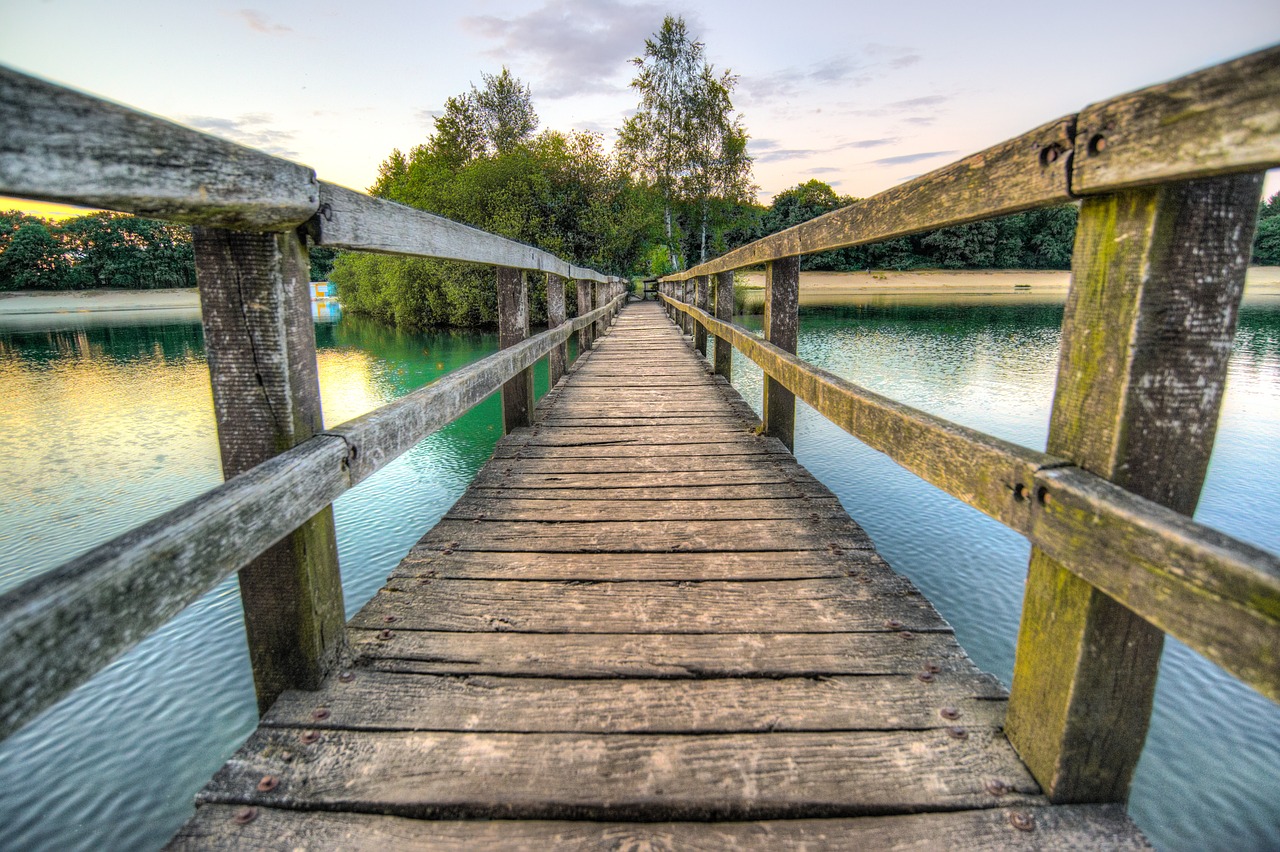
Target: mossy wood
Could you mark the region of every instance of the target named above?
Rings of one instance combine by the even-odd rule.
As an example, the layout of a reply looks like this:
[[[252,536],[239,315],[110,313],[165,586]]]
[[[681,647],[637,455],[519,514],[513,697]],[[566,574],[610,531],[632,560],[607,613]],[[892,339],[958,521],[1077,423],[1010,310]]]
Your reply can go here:
[[[714,280],[713,315],[722,322],[731,322],[734,310],[734,278],[732,272],[721,272],[716,275]],[[732,375],[732,346],[727,340],[717,337],[715,342],[714,367],[715,374],[729,379]]]
[[[800,259],[798,255],[775,260],[766,265],[763,327],[765,339],[780,350],[792,354],[796,352],[798,340],[798,304]],[[794,448],[795,418],[795,395],[785,384],[765,373],[762,395],[764,433],[777,438],[790,450]]]

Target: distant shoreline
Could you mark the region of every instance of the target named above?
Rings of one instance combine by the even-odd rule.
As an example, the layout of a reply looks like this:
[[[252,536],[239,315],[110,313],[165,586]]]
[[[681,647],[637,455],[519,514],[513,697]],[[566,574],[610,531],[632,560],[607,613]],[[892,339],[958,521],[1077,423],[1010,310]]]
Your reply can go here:
[[[109,312],[197,309],[201,306],[197,288],[136,290],[33,291],[0,292],[0,315],[8,316],[49,315]]]

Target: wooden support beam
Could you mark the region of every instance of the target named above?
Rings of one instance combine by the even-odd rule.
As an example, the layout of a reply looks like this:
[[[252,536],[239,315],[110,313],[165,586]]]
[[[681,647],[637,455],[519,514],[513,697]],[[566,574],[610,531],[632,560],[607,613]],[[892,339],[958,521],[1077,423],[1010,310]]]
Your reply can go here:
[[[695,306],[705,312],[710,310],[709,301],[709,276],[703,275],[696,278]],[[707,333],[705,327],[695,321],[694,328],[695,348],[705,357],[707,353]]]
[[[593,283],[591,289],[592,309],[597,309],[605,306],[608,302],[603,284],[597,283]],[[605,334],[609,325],[608,316],[599,319],[595,324],[593,331],[593,335],[597,339]]]
[[[591,281],[579,279],[575,281],[578,313],[579,318],[592,312]],[[593,326],[586,326],[579,330],[578,335],[579,353],[591,350],[593,337]]]
[[[732,322],[734,303],[734,272],[720,272],[715,276],[714,293],[714,316],[724,322]],[[732,347],[729,341],[717,336],[715,346],[715,373],[730,380],[732,372]]]
[[[224,475],[227,480],[305,441],[323,429],[308,281],[307,251],[296,232],[254,233],[195,227],[193,241],[205,339]],[[264,713],[286,689],[317,689],[343,649],[345,614],[331,507],[325,507],[292,533],[238,572],[259,711]]]
[[[1087,199],[1082,206],[1073,259],[1073,277],[1064,320],[1058,379],[1047,450],[1134,493],[1190,516],[1194,510],[1210,456],[1254,228],[1262,175],[1237,175],[1160,186]],[[1036,548],[1031,557],[1007,723],[1009,739],[1054,802],[1125,801],[1148,727],[1163,633]]]
[[[695,283],[694,279],[688,279],[682,282],[681,291],[681,299],[684,304],[693,305],[695,300]],[[683,333],[692,340],[696,324],[691,315],[686,314],[682,315],[683,327]]]
[[[554,328],[566,322],[565,286],[566,279],[556,273],[548,273],[546,281],[548,324],[549,328]],[[554,387],[565,373],[568,360],[567,340],[549,352],[549,386]]]
[[[499,318],[499,346],[505,349],[524,341],[529,335],[529,317],[526,276],[524,271],[509,267],[497,267],[498,312]],[[528,367],[502,385],[502,395],[504,432],[510,434],[514,429],[530,425],[534,402],[534,393],[532,369]]]
[[[772,261],[766,265],[765,285],[764,338],[781,349],[792,354],[796,353],[798,330],[798,297],[800,256],[791,256]],[[762,419],[765,434],[777,437],[790,449],[794,450],[795,395],[776,380],[767,376],[764,381],[763,396],[764,415]]]

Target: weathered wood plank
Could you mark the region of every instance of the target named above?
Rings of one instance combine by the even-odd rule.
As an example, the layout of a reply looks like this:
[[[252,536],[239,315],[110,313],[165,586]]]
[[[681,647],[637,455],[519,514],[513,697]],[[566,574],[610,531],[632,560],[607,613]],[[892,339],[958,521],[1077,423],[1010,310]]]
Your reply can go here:
[[[724,322],[731,322],[734,310],[734,280],[732,271],[719,272],[715,277],[713,307],[712,315]],[[716,338],[714,358],[714,373],[727,379],[732,376],[732,344],[721,338]]]
[[[596,485],[576,491],[570,488],[556,487],[560,480],[544,488],[524,483],[522,487],[502,485],[504,479],[499,476],[497,485],[480,485],[472,488],[471,492],[479,496],[536,500],[569,500],[628,503],[634,501],[663,500],[688,500],[691,494],[686,487],[678,485],[640,485],[636,487],[608,487]],[[814,481],[797,480],[784,482],[743,483],[733,482],[698,486],[696,493],[701,500],[766,499],[789,498],[799,500],[826,500],[832,496],[829,490]],[[590,484],[591,478],[583,477]]]
[[[524,474],[517,471],[507,474],[494,470],[482,470],[473,481],[475,487],[525,489],[644,489],[773,484],[797,484],[802,480],[792,469],[776,468],[741,471],[691,471],[682,473],[628,474],[561,473],[541,474]]]
[[[588,269],[572,265],[545,251],[438,216],[384,199],[374,197],[326,182],[319,182],[319,210],[308,224],[309,235],[318,245],[362,251],[431,257],[527,270],[552,272],[567,278],[606,281],[608,277]]]
[[[287,691],[262,721],[262,726],[306,728],[314,730],[592,733],[764,733],[787,731],[929,730],[956,727],[996,730],[1003,724],[1005,692],[992,675],[941,673],[929,684],[908,675],[866,677],[685,679],[633,679],[625,680],[408,675],[367,671],[349,672],[347,681],[334,678],[319,692]],[[321,705],[330,711],[323,720],[314,720],[314,710]]]
[[[710,302],[710,282],[708,276],[703,275],[696,278],[695,282],[694,304],[701,310],[710,312],[712,308]],[[703,356],[707,356],[707,331],[700,325],[696,325],[694,331],[694,347]]]
[[[224,478],[233,477],[314,436],[323,426],[309,288],[307,251],[296,233],[253,233],[196,227],[192,234],[204,332]],[[259,711],[265,712],[285,688],[316,689],[343,650],[345,616],[332,509],[327,507],[240,570],[238,579]]]
[[[304,746],[294,730],[259,729],[198,796],[199,802],[359,811],[418,817],[630,819],[740,819],[819,816],[845,816],[1026,805],[1043,802],[1037,786],[1000,735],[977,729],[961,740],[940,731],[909,732],[779,733],[767,735],[638,735],[325,732],[321,742]],[[1008,791],[996,797],[984,788],[995,777]],[[259,790],[264,775],[277,779],[271,790]]]
[[[689,852],[719,852],[726,849],[777,850],[785,852],[820,849],[873,850],[912,852],[930,848],[993,852],[1009,850],[1146,850],[1151,848],[1120,806],[1104,805],[983,809],[944,813],[838,819],[716,823],[606,823],[579,821],[417,820],[382,815],[293,811],[279,808],[257,808],[248,822],[239,817],[241,806],[203,805],[167,848],[174,850],[307,848],[379,852],[388,849],[470,852],[477,850],[553,849],[574,852],[605,849],[677,849]],[[1028,816],[1035,829],[1029,832],[1015,827],[1014,822],[1026,826]]]
[[[565,322],[567,318],[565,296],[567,282],[566,278],[554,273],[548,273],[546,279],[548,327],[553,328]],[[549,386],[554,388],[565,374],[568,363],[568,348],[567,341],[563,341],[549,353]]]
[[[1186,182],[1085,200],[1081,210],[1048,445],[1050,450],[1129,491],[1188,515],[1194,511],[1210,456],[1253,233],[1261,175],[1240,175]],[[1160,629],[1035,548],[1031,554],[1019,639],[1009,723],[1010,738],[1054,801],[1125,801],[1149,722],[1163,637]],[[1243,655],[1253,669],[1260,649],[1270,647],[1275,659],[1280,612],[1271,612],[1272,630],[1251,634]],[[1136,572],[1131,561],[1123,568],[1147,581],[1147,588],[1127,598],[1136,601],[1162,579],[1160,573]],[[1199,589],[1185,582],[1181,591],[1195,595],[1195,620],[1211,618]],[[1094,536],[1085,536],[1076,547],[1087,549]]]
[[[319,187],[312,169],[165,120],[34,78],[0,66],[0,194],[130,212],[138,215],[247,231],[290,230],[308,220],[319,208]]]
[[[665,277],[663,281],[675,281],[748,267],[791,256],[811,254],[825,250],[859,245],[1072,200],[1068,174],[1075,119],[1072,114],[866,199],[734,250],[714,260]]]
[[[1280,46],[1273,47],[1167,82],[1086,107],[1078,117],[1072,165],[1072,191],[1078,194],[1094,194],[1155,183],[1205,177],[1232,172],[1258,172],[1280,165]]]
[[[517,497],[491,497],[469,493],[447,511],[445,518],[452,520],[513,520],[600,521],[647,521],[678,520],[694,518],[712,520],[763,520],[839,518],[846,514],[837,499],[803,501],[792,498],[727,500],[675,500],[629,501],[622,505],[613,505],[594,500],[521,499]]]
[[[828,518],[803,522],[781,520],[771,521],[730,521],[698,520],[596,523],[547,521],[543,522],[483,521],[480,525],[444,519],[421,539],[415,548],[481,551],[606,552],[754,551],[857,549],[871,547],[870,538],[850,520]]]
[[[905,645],[921,632],[950,631],[945,622],[915,589],[907,586],[894,595],[848,578],[834,579],[740,582],[729,581],[685,582],[614,582],[606,583],[466,580],[390,580],[386,593],[376,595],[350,622],[352,628],[474,632],[579,633],[832,633],[885,631],[887,622],[899,622],[911,635],[901,640]]]
[[[615,634],[415,631],[393,630],[388,638],[383,631],[351,629],[350,637],[360,665],[381,671],[433,674],[478,674],[594,678],[645,678],[754,677],[903,674],[921,677],[947,671],[978,671],[949,632],[927,632],[907,641],[897,632],[853,633],[693,634]]]
[[[498,266],[497,275],[499,346],[506,349],[517,345],[529,337],[529,309],[526,276],[522,270]],[[504,432],[510,434],[513,430],[530,425],[534,404],[534,393],[532,367],[527,367],[517,373],[503,384],[501,394]],[[558,341],[552,351],[560,346]]]
[[[772,261],[766,266],[765,281],[764,336],[772,345],[785,352],[795,354],[798,340],[798,301],[800,256],[790,256]],[[765,434],[776,438],[789,450],[794,449],[795,413],[795,394],[767,372],[763,383],[763,411],[762,420]]]
[[[811,551],[665,554],[656,560],[651,554],[559,554],[553,559],[536,552],[455,552],[447,556],[437,551],[412,551],[393,571],[390,578],[450,578],[461,579],[614,581],[681,580],[685,581],[791,579],[852,576],[860,582],[901,590],[907,582],[893,573],[874,551],[856,550],[835,554]]]

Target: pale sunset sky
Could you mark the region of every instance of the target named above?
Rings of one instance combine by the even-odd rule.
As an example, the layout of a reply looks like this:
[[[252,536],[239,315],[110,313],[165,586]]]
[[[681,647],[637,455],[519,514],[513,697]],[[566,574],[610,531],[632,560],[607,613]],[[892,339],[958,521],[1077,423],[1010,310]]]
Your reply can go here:
[[[760,199],[817,176],[845,194],[864,197],[1098,101],[1280,42],[1280,3],[1275,0],[1135,0],[1078,0],[1072,4],[916,0],[912,2],[817,2],[556,0],[443,2],[270,2],[254,1],[183,3],[150,0],[0,0],[0,63],[307,164],[323,179],[365,190],[392,148],[408,149],[426,139],[444,100],[505,65],[530,85],[543,128],[595,130],[611,145],[616,129],[635,104],[630,60],[668,14],[683,15],[714,65],[740,75],[734,101],[748,129]],[[42,211],[42,206],[0,199],[0,207]],[[1280,190],[1280,171],[1268,175],[1267,195]]]

